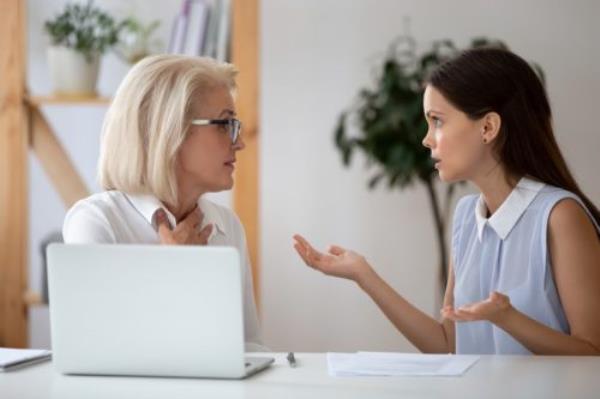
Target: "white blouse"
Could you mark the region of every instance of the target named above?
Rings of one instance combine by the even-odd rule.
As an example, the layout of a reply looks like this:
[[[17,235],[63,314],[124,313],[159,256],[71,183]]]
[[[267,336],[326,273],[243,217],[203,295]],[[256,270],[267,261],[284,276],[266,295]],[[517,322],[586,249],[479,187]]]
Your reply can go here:
[[[155,214],[161,207],[166,213],[172,227],[176,225],[176,219],[162,204],[156,197],[149,195],[132,195],[117,191],[104,191],[79,201],[69,210],[64,220],[63,235],[65,243],[87,243],[160,244]],[[208,245],[232,246],[238,249],[241,259],[243,284],[245,342],[248,350],[261,350],[261,337],[253,292],[252,277],[244,229],[234,212],[201,197],[197,202],[204,215],[200,229],[209,224],[213,224],[213,229],[208,239]]]

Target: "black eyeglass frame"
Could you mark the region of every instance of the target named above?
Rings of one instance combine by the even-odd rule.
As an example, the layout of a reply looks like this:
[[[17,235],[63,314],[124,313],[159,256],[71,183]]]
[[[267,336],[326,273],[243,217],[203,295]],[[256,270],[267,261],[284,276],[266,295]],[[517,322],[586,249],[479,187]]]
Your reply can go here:
[[[193,119],[191,122],[192,125],[197,126],[220,125],[224,125],[228,126],[228,132],[233,144],[236,143],[241,133],[241,129],[242,125],[241,121],[235,118],[230,118],[226,119]]]

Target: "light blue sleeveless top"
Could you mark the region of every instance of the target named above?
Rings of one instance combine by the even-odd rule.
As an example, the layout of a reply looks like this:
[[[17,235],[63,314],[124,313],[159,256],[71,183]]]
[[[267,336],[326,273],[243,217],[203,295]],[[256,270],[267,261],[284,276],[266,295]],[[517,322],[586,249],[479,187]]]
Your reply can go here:
[[[454,216],[452,242],[452,252],[455,280],[454,295],[455,307],[487,299],[492,290],[509,296],[512,306],[534,319],[554,329],[568,334],[570,330],[554,281],[547,245],[547,228],[550,212],[559,201],[566,198],[573,198],[582,205],[599,231],[600,229],[578,197],[568,191],[528,179],[523,177],[500,207],[488,220],[485,216],[487,209],[481,196],[475,195],[466,196],[459,201]],[[456,322],[456,354],[531,354],[528,350],[511,336],[488,321]]]

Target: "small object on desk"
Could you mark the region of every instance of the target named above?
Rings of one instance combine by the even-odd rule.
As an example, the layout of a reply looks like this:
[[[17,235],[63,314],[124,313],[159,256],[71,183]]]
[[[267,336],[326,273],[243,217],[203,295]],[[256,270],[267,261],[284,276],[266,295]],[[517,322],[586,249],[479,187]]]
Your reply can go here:
[[[297,363],[293,352],[289,352],[287,356],[287,360],[289,364],[290,367],[295,368],[297,365]]]
[[[7,371],[15,369],[48,360],[51,358],[51,352],[48,350],[30,349],[0,348],[0,371]]]

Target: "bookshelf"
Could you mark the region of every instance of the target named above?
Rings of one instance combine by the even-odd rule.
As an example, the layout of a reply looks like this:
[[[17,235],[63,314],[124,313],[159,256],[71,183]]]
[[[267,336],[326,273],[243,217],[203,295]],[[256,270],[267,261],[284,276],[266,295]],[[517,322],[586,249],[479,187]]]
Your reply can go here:
[[[28,153],[30,149],[35,153],[67,208],[79,199],[90,194],[39,107],[52,105],[75,106],[103,106],[110,102],[104,98],[69,98],[49,96],[28,96],[26,89],[26,10],[27,4],[25,0],[5,0],[0,18],[0,109],[0,347],[26,347],[28,343],[27,306],[39,302],[37,293],[27,292],[28,244]],[[247,147],[239,154],[233,198],[234,207],[246,229],[257,299],[259,298],[258,213],[258,16],[259,0],[232,0],[232,62],[240,68],[239,83],[238,112],[244,123],[244,137]]]

